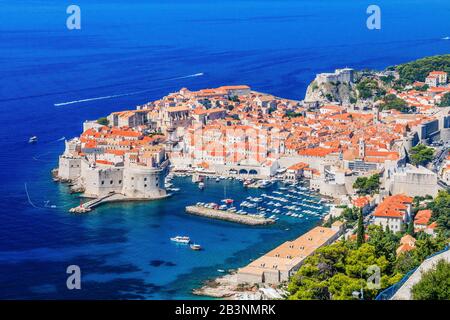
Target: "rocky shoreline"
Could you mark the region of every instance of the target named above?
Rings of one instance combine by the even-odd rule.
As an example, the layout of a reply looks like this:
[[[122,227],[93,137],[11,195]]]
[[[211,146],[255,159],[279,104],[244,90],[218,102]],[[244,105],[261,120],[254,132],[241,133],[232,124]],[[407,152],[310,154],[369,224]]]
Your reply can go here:
[[[260,300],[283,299],[285,298],[287,293],[283,290],[275,287],[267,286],[261,286],[257,284],[243,284],[238,282],[236,271],[232,271],[231,273],[214,279],[205,281],[204,285],[201,287],[192,291],[194,295],[211,297],[214,298],[228,300]]]

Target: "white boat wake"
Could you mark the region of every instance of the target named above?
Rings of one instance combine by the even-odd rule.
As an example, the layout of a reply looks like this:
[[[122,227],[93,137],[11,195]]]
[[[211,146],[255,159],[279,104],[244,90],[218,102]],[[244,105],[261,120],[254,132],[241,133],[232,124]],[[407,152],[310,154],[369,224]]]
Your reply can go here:
[[[55,103],[54,106],[62,106],[92,101],[102,100],[115,98],[128,96],[135,95],[136,95],[150,91],[154,89],[145,89],[147,90],[143,90],[132,92],[105,96],[76,100],[67,102]],[[167,81],[183,79],[197,77],[203,76],[205,74],[203,73],[197,73],[195,74],[179,77],[174,78],[166,79]]]
[[[33,207],[37,209],[53,209],[64,208],[70,206],[70,204],[69,204],[62,206],[58,206],[51,204],[50,205],[50,200],[48,200],[44,201],[44,206],[42,207],[40,207],[34,204],[31,200],[28,190],[27,183],[25,182],[24,184],[25,190],[27,197],[28,203]]]

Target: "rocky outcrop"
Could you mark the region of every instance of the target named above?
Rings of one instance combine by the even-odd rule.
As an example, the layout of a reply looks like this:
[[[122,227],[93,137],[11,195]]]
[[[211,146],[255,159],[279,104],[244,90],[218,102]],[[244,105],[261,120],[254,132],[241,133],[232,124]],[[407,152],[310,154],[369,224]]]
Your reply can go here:
[[[304,101],[307,102],[311,102],[328,103],[333,102],[341,104],[347,104],[354,103],[356,99],[356,92],[354,84],[342,83],[326,82],[318,84],[315,80],[308,86]]]

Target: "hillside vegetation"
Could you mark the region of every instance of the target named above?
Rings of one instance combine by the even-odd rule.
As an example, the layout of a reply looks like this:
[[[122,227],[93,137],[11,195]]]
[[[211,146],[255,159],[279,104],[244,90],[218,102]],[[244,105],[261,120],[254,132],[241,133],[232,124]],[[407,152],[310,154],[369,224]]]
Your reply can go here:
[[[412,83],[416,81],[424,81],[428,74],[432,71],[444,71],[450,74],[450,54],[442,55],[423,58],[418,60],[396,66],[396,70],[399,72],[400,80],[403,84],[408,84]]]

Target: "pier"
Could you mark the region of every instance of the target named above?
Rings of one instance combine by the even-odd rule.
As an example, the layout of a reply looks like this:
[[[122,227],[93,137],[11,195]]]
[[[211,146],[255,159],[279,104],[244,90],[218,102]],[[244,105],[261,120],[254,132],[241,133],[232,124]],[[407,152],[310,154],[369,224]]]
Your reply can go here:
[[[262,225],[267,225],[275,223],[274,219],[270,219],[261,217],[242,215],[225,211],[207,208],[202,207],[198,206],[187,206],[186,211],[187,213],[204,217],[221,220],[243,224],[255,226]]]
[[[89,212],[95,207],[105,202],[112,201],[118,201],[122,200],[123,196],[115,194],[108,194],[108,195],[98,198],[96,198],[84,203],[77,207],[73,208],[70,209],[69,212],[74,213],[85,213]]]
[[[127,197],[121,194],[115,193],[110,193],[110,194],[97,198],[88,201],[76,207],[70,209],[69,212],[74,213],[86,213],[92,211],[92,209],[105,203],[117,202],[138,201],[150,201],[164,199],[171,196],[171,194],[167,194],[163,196],[159,197],[149,198],[139,198]]]

